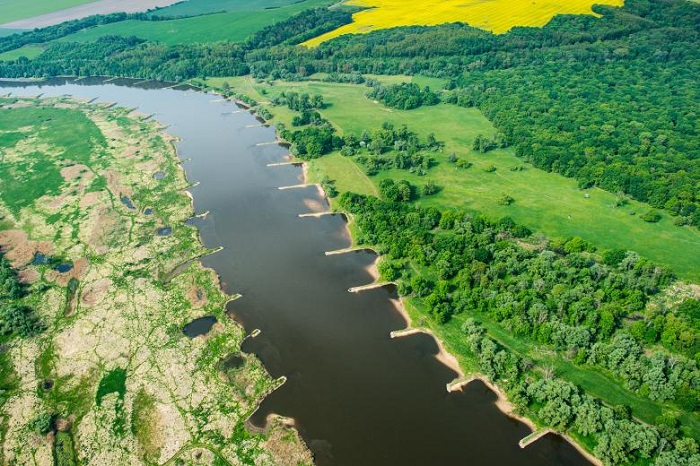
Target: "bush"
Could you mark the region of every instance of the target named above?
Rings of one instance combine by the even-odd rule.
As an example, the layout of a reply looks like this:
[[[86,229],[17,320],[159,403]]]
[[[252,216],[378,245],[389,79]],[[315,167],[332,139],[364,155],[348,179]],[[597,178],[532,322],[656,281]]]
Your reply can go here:
[[[655,223],[659,221],[662,217],[660,213],[656,211],[652,210],[649,210],[641,216],[642,220],[649,223]]]
[[[34,419],[29,423],[29,428],[33,431],[40,435],[45,435],[51,431],[53,428],[54,415],[45,412],[40,414]]]

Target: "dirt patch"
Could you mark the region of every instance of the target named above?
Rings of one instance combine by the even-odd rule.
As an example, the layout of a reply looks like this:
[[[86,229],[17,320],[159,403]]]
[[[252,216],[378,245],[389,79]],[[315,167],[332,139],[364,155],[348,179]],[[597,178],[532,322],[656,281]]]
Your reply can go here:
[[[21,283],[30,284],[36,282],[40,277],[40,275],[36,269],[31,268],[29,269],[23,269],[19,271],[19,278]]]
[[[109,249],[107,244],[110,232],[114,230],[119,221],[119,217],[111,208],[101,207],[93,214],[94,218],[92,222],[92,228],[91,228],[87,238],[87,243],[99,254],[105,254]]]
[[[92,192],[85,194],[82,198],[79,203],[79,208],[86,208],[94,205],[99,202],[101,196],[101,192]]]
[[[200,308],[207,304],[208,300],[206,295],[203,290],[194,285],[192,285],[189,289],[187,293],[187,298],[191,304],[193,308]]]
[[[0,251],[4,252],[6,258],[16,267],[21,267],[33,261],[34,257],[37,252],[47,255],[50,255],[53,250],[53,245],[49,242],[36,242],[30,240],[25,232],[20,230],[6,230],[0,232]]]
[[[107,295],[112,283],[110,279],[105,278],[89,284],[82,290],[81,297],[81,302],[83,306],[90,307],[101,303]]]
[[[133,193],[131,189],[127,187],[121,185],[120,181],[120,177],[118,173],[112,170],[106,170],[105,173],[105,177],[107,184],[108,188],[113,194],[118,195],[123,195],[127,197],[131,197]]]
[[[66,182],[80,177],[84,174],[89,173],[89,170],[87,166],[80,164],[73,165],[62,168],[60,172]]]

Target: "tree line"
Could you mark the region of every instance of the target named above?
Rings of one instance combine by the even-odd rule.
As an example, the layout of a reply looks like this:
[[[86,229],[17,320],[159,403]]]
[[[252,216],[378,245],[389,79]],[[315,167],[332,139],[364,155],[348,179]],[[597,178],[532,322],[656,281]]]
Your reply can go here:
[[[10,264],[0,251],[0,335],[5,336],[16,336],[22,338],[30,337],[38,333],[43,330],[43,326],[36,316],[31,308],[23,304],[21,300],[26,294],[26,287],[22,284],[16,271],[12,268]]]

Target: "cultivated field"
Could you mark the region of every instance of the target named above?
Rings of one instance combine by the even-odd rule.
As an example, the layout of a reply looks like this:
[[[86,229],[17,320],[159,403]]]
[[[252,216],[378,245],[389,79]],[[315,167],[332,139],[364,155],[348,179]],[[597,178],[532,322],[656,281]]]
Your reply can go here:
[[[0,10],[3,14],[1,19],[4,23],[0,27],[12,29],[28,29],[39,28],[57,24],[70,20],[82,18],[97,14],[104,14],[118,12],[136,12],[169,5],[179,0],[104,0],[87,2],[83,0],[66,0],[54,2],[20,2],[16,0],[11,0],[4,2],[0,2]],[[5,3],[10,3],[6,6],[19,17],[14,21],[4,14]],[[44,6],[43,11],[37,7],[31,7],[32,3]],[[35,13],[27,13],[35,10]]]
[[[11,61],[21,57],[25,57],[29,59],[33,59],[40,54],[46,49],[40,46],[27,45],[18,49],[8,51],[0,54],[0,61]]]
[[[595,4],[622,6],[624,0],[537,0],[522,2],[507,0],[477,1],[451,0],[442,1],[400,0],[351,0],[346,4],[368,8],[353,15],[353,23],[341,27],[304,43],[308,46],[316,46],[321,43],[344,34],[353,34],[366,33],[379,29],[417,25],[432,26],[446,23],[461,22],[499,34],[504,33],[517,26],[543,27],[557,14],[593,14],[591,7]]]
[[[262,102],[268,102],[281,92],[290,90],[312,94],[322,94],[328,106],[320,112],[337,127],[340,133],[360,135],[364,130],[370,132],[381,127],[383,122],[391,122],[397,127],[403,124],[424,137],[431,132],[447,144],[443,152],[431,154],[440,162],[424,177],[402,170],[381,171],[376,177],[367,178],[353,159],[334,154],[314,161],[310,169],[321,179],[325,175],[337,180],[338,190],[350,189],[357,192],[372,193],[382,178],[406,179],[420,186],[431,180],[445,188],[438,194],[420,201],[427,205],[472,209],[496,218],[506,216],[550,237],[581,236],[602,249],[617,248],[631,249],[656,262],[670,267],[685,279],[700,280],[700,234],[697,230],[673,225],[672,219],[665,215],[659,223],[648,224],[638,217],[648,209],[647,205],[632,201],[621,207],[615,207],[617,196],[599,189],[580,191],[575,180],[545,172],[525,163],[509,148],[481,154],[471,150],[474,138],[479,134],[490,136],[496,129],[478,110],[443,104],[406,111],[387,108],[366,98],[367,86],[318,82],[289,83],[276,82],[272,85],[257,83],[246,77],[235,78],[213,78],[207,81],[214,85],[227,81],[233,88]],[[268,106],[278,121],[290,122],[292,113],[285,107]],[[458,168],[447,160],[451,152],[474,164],[471,168]],[[438,80],[416,77],[415,81],[422,86],[438,87]],[[515,202],[509,206],[500,205],[499,198],[505,194],[514,198]],[[492,172],[485,171],[490,166],[497,168]],[[522,171],[510,170],[522,166]]]
[[[106,35],[135,36],[149,40],[161,42],[169,45],[196,42],[210,42],[222,40],[240,41],[262,28],[284,20],[308,8],[330,5],[334,0],[309,0],[299,3],[288,0],[266,0],[242,6],[232,11],[157,22],[132,20],[95,27],[64,37],[62,41],[91,41]],[[197,10],[192,10],[187,14],[196,14]]]
[[[94,0],[63,0],[41,1],[7,0],[0,0],[0,22],[7,23],[46,14],[89,3],[94,2]]]

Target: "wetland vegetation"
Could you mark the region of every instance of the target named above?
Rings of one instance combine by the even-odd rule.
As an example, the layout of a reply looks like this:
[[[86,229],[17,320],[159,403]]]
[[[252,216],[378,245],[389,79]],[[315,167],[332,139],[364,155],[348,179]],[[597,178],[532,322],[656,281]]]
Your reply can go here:
[[[97,460],[104,464],[151,464],[211,457],[226,465],[241,458],[280,462],[269,453],[275,448],[261,446],[277,433],[249,434],[242,430],[243,423],[274,384],[254,357],[246,357],[230,362],[243,337],[241,328],[224,316],[225,296],[214,273],[195,261],[165,283],[160,278],[180,264],[208,252],[199,242],[195,230],[183,224],[192,214],[192,206],[182,190],[188,186],[168,138],[157,123],[144,121],[127,109],[87,104],[65,98],[0,98],[0,152],[2,156],[0,211],[3,221],[0,231],[0,327],[2,331],[2,457],[5,462],[71,465]],[[182,326],[204,313],[219,322],[204,338],[191,340],[182,333]],[[287,437],[285,449],[306,456],[295,437]],[[236,389],[233,393],[224,371],[235,371]],[[168,236],[156,235],[156,225],[170,224]],[[150,205],[153,213],[146,217],[139,208]]]

